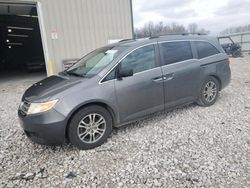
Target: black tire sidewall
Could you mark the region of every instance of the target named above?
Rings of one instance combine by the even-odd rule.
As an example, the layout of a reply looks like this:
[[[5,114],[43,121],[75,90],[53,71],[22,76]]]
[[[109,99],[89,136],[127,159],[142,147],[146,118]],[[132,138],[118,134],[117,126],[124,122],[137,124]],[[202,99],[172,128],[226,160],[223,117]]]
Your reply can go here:
[[[203,106],[209,106],[213,105],[216,101],[218,97],[219,93],[219,87],[220,89],[219,83],[217,79],[211,76],[210,76],[204,81],[204,85],[203,83],[200,93],[199,102],[200,100],[199,104],[201,104]],[[209,102],[206,100],[203,94],[205,87],[208,82],[210,82],[210,81],[214,82],[216,85],[217,90],[215,99],[213,101]]]
[[[73,145],[82,150],[85,150],[94,148],[99,146],[105,142],[111,133],[112,131],[112,118],[110,114],[105,108],[95,105],[91,106],[89,106],[81,109],[73,116],[69,124],[68,130],[68,134],[69,140]],[[79,122],[87,115],[91,113],[95,113],[99,114],[103,116],[106,122],[106,129],[103,136],[96,142],[90,144],[82,142],[78,136],[77,131]]]

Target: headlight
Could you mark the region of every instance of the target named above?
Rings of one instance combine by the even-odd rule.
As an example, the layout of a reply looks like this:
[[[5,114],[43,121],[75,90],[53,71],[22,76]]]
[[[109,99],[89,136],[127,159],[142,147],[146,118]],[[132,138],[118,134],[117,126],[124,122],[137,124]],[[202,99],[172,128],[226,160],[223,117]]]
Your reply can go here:
[[[59,100],[54,100],[50,101],[42,103],[31,103],[29,108],[27,114],[33,114],[40,113],[48,111],[54,107],[58,101]]]

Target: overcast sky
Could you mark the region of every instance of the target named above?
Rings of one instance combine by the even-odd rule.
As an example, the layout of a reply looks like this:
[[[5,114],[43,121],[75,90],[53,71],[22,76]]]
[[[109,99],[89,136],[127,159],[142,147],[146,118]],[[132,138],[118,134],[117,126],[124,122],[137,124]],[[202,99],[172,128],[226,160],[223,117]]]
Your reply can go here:
[[[204,28],[211,31],[211,34],[215,35],[225,29],[229,27],[245,25],[250,23],[250,0],[133,0],[134,22],[136,28],[141,27],[146,23],[150,21],[157,23],[161,21],[168,24],[175,23],[183,24],[186,26],[190,23],[197,23],[200,28]]]

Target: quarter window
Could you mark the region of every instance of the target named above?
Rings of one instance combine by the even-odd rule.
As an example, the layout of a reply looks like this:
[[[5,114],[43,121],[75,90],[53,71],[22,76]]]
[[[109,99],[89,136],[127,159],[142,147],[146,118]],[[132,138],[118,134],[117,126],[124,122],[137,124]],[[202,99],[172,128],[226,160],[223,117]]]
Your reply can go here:
[[[197,50],[198,58],[199,59],[207,57],[220,53],[213,45],[207,42],[200,41],[196,41],[194,42]]]
[[[155,50],[154,45],[147,45],[149,46],[142,47],[132,52],[122,60],[121,64],[121,68],[128,69],[133,69],[133,72],[136,73],[148,70],[156,67],[155,54]]]
[[[186,41],[182,42],[169,42],[163,43],[160,45],[163,56],[164,63],[165,65],[174,63],[191,59],[193,59],[193,56],[191,48],[190,42]]]
[[[103,80],[102,82],[104,82],[115,79],[116,73],[116,69],[113,69]]]

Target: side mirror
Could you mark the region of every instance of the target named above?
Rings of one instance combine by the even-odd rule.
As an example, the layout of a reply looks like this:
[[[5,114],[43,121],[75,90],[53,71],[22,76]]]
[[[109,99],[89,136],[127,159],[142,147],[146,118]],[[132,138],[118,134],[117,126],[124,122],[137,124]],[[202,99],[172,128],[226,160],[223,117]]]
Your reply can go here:
[[[118,74],[118,78],[122,79],[120,78],[124,77],[128,77],[133,76],[133,69],[119,69]]]

